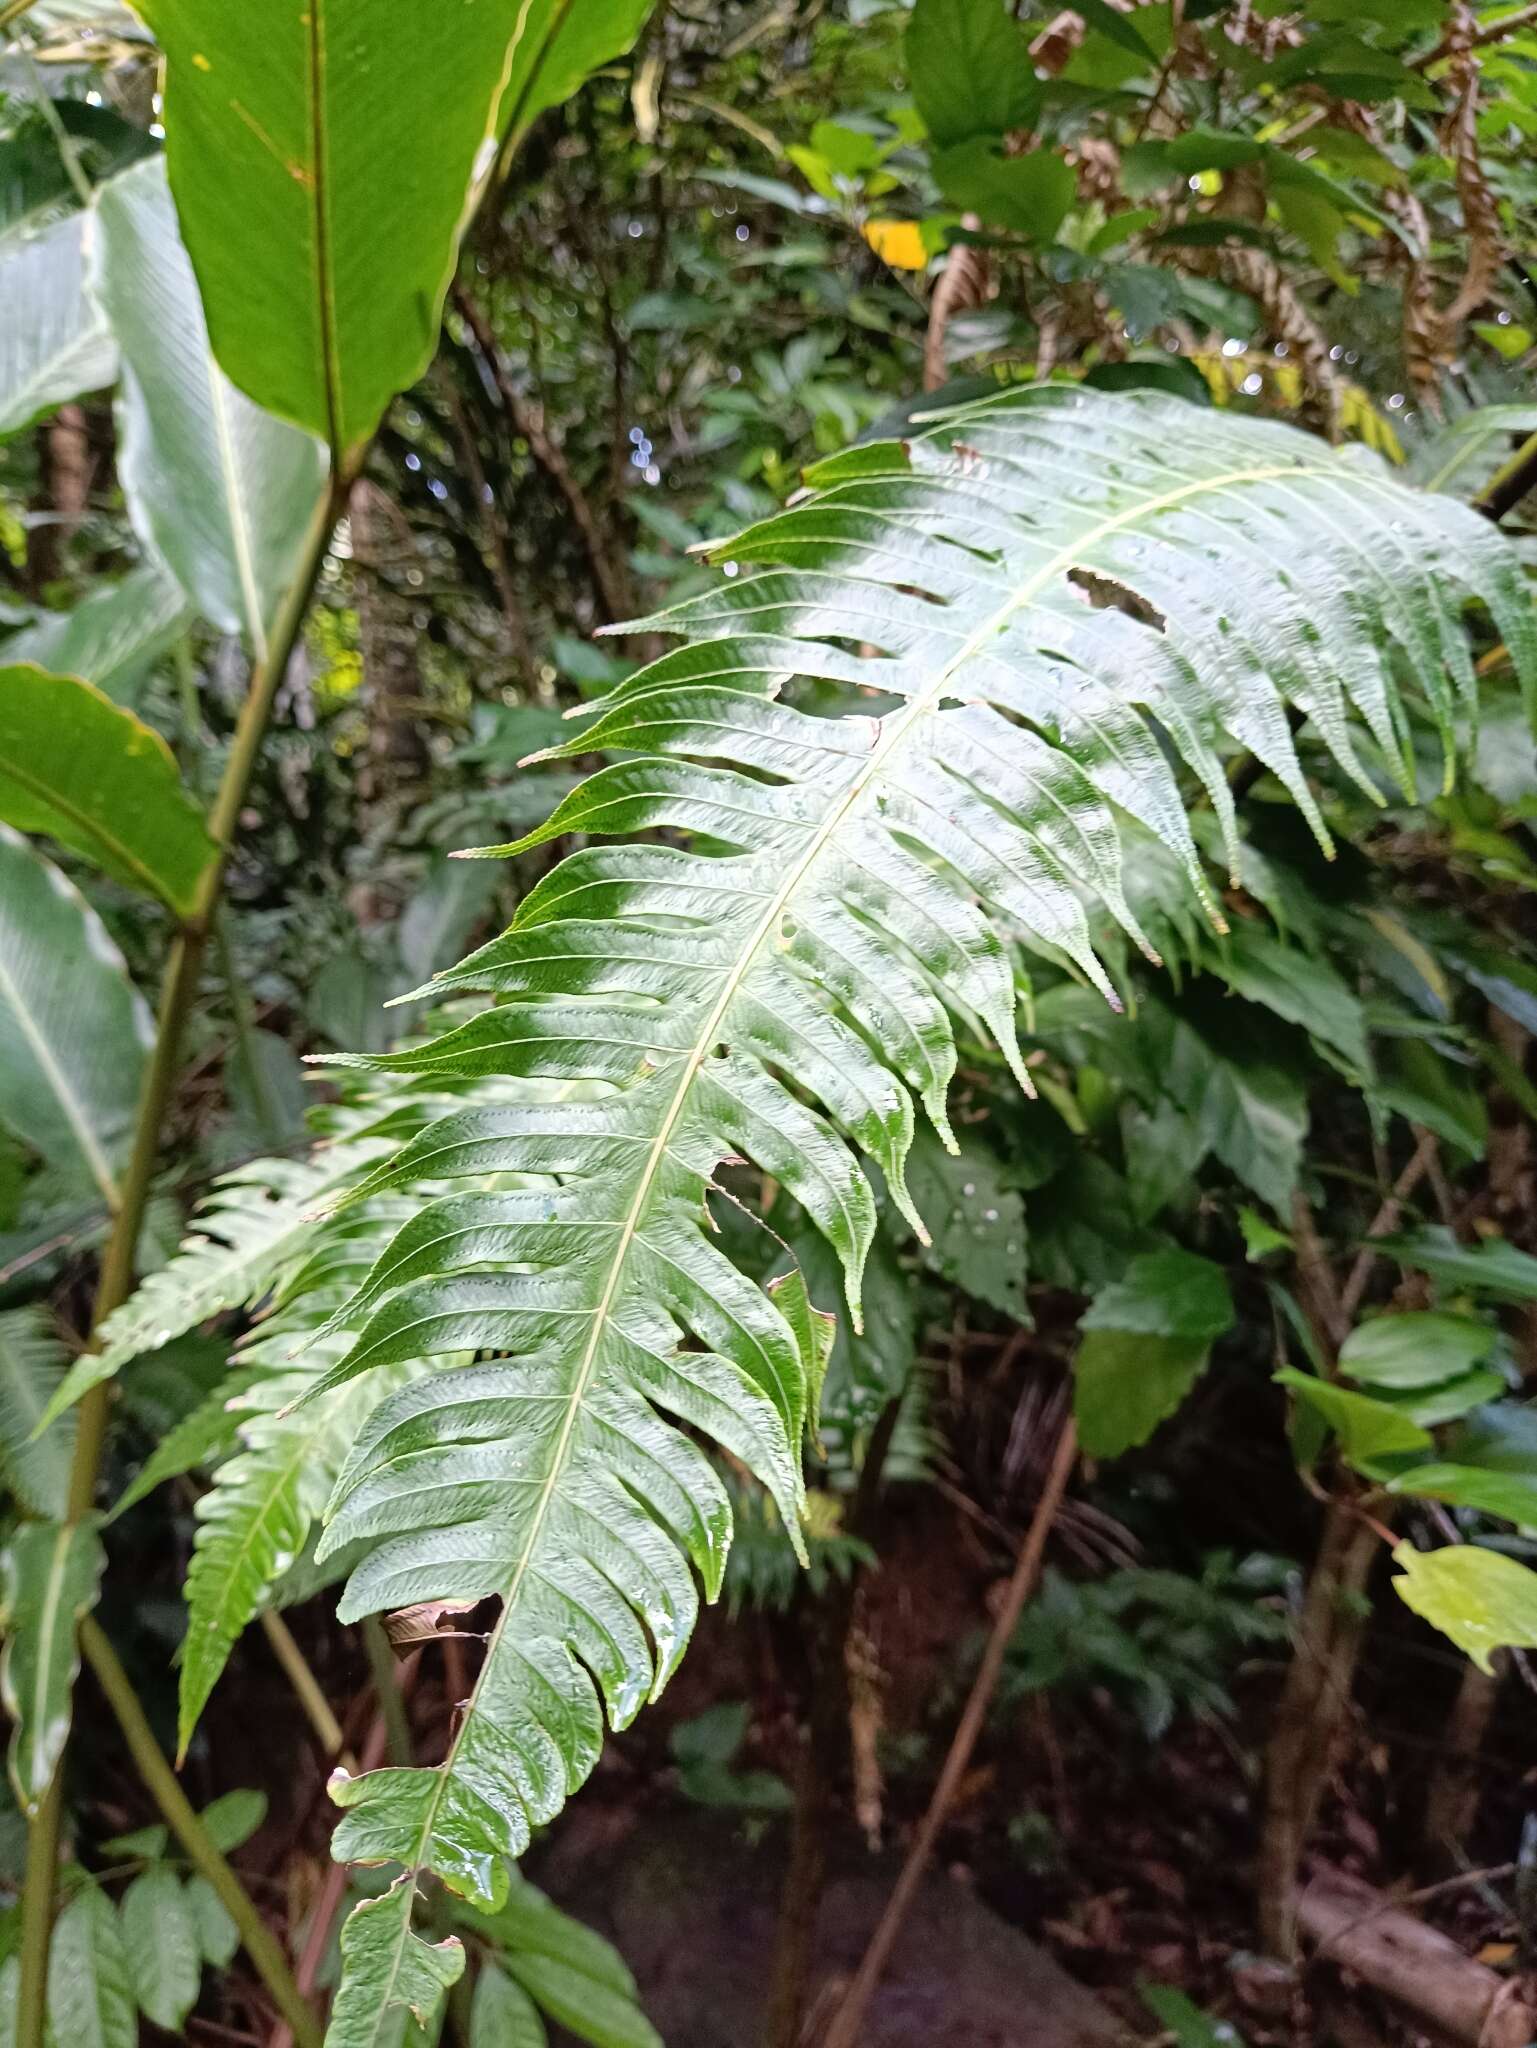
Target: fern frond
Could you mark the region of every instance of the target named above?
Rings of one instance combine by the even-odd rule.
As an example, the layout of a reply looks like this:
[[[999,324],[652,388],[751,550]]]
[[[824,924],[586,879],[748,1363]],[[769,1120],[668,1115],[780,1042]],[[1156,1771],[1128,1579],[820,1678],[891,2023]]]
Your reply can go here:
[[[369,1913],[375,2009],[425,1970],[410,1903],[422,1871],[494,1911],[507,1862],[593,1768],[602,1738],[600,1697],[617,1727],[667,1680],[693,1623],[693,1570],[714,1593],[730,1528],[724,1494],[684,1425],[721,1442],[766,1485],[792,1527],[802,1488],[797,1453],[822,1345],[797,1276],[775,1296],[743,1278],[711,1242],[705,1198],[722,1160],[744,1156],[795,1196],[841,1257],[853,1315],[876,1210],[857,1153],[874,1158],[901,1208],[916,1096],[940,1130],[956,1057],[951,1012],[985,1025],[1028,1087],[1015,1036],[1014,944],[1066,960],[1113,1001],[1084,907],[1095,901],[1150,953],[1123,886],[1119,817],[1128,815],[1166,846],[1215,921],[1172,754],[1207,798],[1237,856],[1224,753],[1244,746],[1280,779],[1325,845],[1329,835],[1293,745],[1288,712],[1308,718],[1346,775],[1377,795],[1374,758],[1412,787],[1405,685],[1412,681],[1452,758],[1475,699],[1464,607],[1484,603],[1530,682],[1537,665],[1529,603],[1513,553],[1483,520],[1280,425],[1191,411],[1167,400],[1048,390],[1005,394],[939,420],[911,444],[856,449],[822,467],[823,490],[720,549],[731,565],[765,565],[644,623],[687,642],[621,683],[566,752],[620,751],[510,853],[567,834],[684,833],[694,844],[583,847],[536,885],[508,931],[434,986],[492,991],[503,1000],[428,1046],[358,1063],[446,1079],[490,1074],[563,1087],[563,1098],[463,1110],[412,1141],[357,1192],[505,1172],[556,1176],[559,1190],[531,1198],[448,1195],[408,1223],[347,1312],[367,1319],[328,1384],[376,1366],[466,1349],[506,1355],[415,1381],[373,1411],[338,1478],[324,1547],[365,1544],[342,1614],[437,1598],[503,1601],[479,1680],[440,1766],[340,1781],[336,1854],[408,1873]],[[843,693],[839,716],[799,708],[798,681]]]

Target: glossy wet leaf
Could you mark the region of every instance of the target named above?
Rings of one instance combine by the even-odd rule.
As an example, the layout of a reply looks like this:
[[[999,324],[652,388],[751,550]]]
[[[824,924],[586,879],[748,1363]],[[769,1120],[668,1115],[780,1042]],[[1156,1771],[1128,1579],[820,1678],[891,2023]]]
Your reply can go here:
[[[1453,1545],[1425,1554],[1406,1541],[1397,1544],[1392,1555],[1400,1570],[1391,1582],[1405,1603],[1464,1650],[1482,1670],[1490,1671],[1492,1652],[1502,1647],[1537,1648],[1537,1571],[1504,1554],[1472,1545]]]
[[[1453,1379],[1486,1360],[1502,1345],[1499,1331],[1477,1319],[1442,1312],[1408,1311],[1375,1316],[1351,1332],[1339,1351],[1340,1371],[1357,1383],[1383,1389],[1408,1389],[1435,1385]]]

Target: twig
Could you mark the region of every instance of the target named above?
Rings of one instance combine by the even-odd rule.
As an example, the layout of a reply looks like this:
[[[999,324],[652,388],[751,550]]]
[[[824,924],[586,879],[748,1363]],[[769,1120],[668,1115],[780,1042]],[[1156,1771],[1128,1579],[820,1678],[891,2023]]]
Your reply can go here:
[[[1364,1244],[1353,1265],[1339,1297],[1340,1312],[1346,1327],[1352,1325],[1365,1293],[1378,1252],[1369,1240],[1390,1233],[1396,1226],[1404,1205],[1420,1181],[1430,1169],[1437,1149],[1435,1134],[1421,1130],[1416,1150],[1396,1180],[1391,1192],[1369,1224]]]
[[[991,1631],[937,1783],[893,1891],[846,1995],[834,2016],[822,2048],[857,2048],[864,2017],[899,1935],[971,1759],[1001,1674],[1008,1644],[1038,1580],[1048,1538],[1079,1455],[1075,1423],[1069,1418],[1062,1430],[1045,1484]]]
[[[777,1920],[766,2033],[769,2048],[797,2048],[801,2040],[818,1913],[824,1886],[834,1763],[849,1717],[845,1652],[863,1572],[857,1565],[843,1582],[830,1589],[813,1624],[808,1648],[811,1692],[810,1724],[797,1778],[790,1850]],[[873,1429],[845,1527],[848,1534],[868,1543],[873,1537],[882,1476],[901,1407],[901,1397],[887,1402]]]
[[[1524,27],[1537,22],[1537,5],[1527,5],[1500,20],[1475,31],[1469,40],[1459,47],[1478,49],[1499,41]],[[1419,57],[1409,60],[1408,69],[1424,70],[1452,54],[1459,46],[1451,37],[1444,37],[1430,51]]]
[[[454,287],[453,302],[470,331],[516,431],[528,441],[531,453],[564,497],[584,546],[607,622],[623,622],[632,609],[621,571],[609,556],[594,509],[567,462],[563,450],[547,430],[542,407],[526,398],[517,388],[504,367],[493,332],[483,312],[466,287],[461,282]]]
[[[358,1766],[349,1753],[344,1733],[311,1668],[286,1624],[275,1610],[263,1609],[259,1618],[264,1633],[319,1741],[326,1761],[339,1763],[351,1774],[356,1774]]]
[[[367,1616],[360,1626],[380,1712],[384,1717],[390,1763],[398,1768],[411,1765],[413,1747],[405,1697],[401,1688],[394,1655],[382,1623],[377,1616]]]

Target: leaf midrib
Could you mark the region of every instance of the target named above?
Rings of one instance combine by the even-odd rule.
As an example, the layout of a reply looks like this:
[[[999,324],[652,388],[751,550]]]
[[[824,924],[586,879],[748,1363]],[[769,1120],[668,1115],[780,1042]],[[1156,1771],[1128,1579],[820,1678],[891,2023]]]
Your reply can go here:
[[[593,1375],[607,1322],[644,1209],[699,1070],[716,1043],[725,1014],[794,895],[838,829],[875,780],[893,751],[945,696],[950,679],[1021,610],[1107,536],[1191,497],[1280,477],[1319,473],[1313,466],[1289,462],[1242,468],[1195,480],[1100,521],[1059,550],[968,635],[928,687],[890,715],[880,741],[860,767],[851,786],[814,833],[804,854],[788,873],[744,945],[685,1062],[679,1084],[641,1173],[593,1320],[593,1330],[582,1359],[525,1542],[488,1642],[482,1670],[442,1763],[436,1767],[438,1782],[426,1807],[410,1871],[420,1871],[461,1746],[474,1721],[484,1676],[492,1667],[552,1505]]]
[[[21,990],[4,963],[0,959],[0,996],[6,1000],[34,1057],[52,1087],[53,1093],[77,1142],[84,1159],[111,1212],[115,1215],[120,1205],[120,1193],[110,1165],[50,1049],[23,1002]]]
[[[58,812],[96,842],[152,895],[179,913],[184,906],[141,858],[105,823],[85,810],[70,797],[36,775],[12,756],[0,768],[0,776],[22,786],[47,806]]]
[[[18,1733],[24,1740],[30,1728],[28,1789],[39,1801],[48,1788],[47,1783],[37,1787],[34,1775],[38,1752],[44,1742],[47,1723],[46,1705],[60,1604],[76,1539],[81,1534],[78,1524],[63,1524],[58,1527],[42,1596],[31,1716],[23,1718]]]

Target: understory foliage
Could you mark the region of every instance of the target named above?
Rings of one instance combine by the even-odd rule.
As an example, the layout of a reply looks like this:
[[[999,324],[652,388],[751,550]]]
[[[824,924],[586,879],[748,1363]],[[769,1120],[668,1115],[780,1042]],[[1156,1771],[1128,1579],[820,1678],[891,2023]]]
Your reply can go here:
[[[717,1591],[731,1527],[725,1490],[688,1429],[727,1449],[767,1488],[793,1531],[802,1497],[798,1449],[823,1371],[827,1332],[794,1271],[760,1288],[715,1245],[706,1202],[723,1161],[741,1158],[788,1190],[838,1255],[853,1329],[877,1210],[862,1153],[921,1235],[905,1179],[918,1105],[947,1145],[957,1028],[989,1034],[1028,1093],[1015,1024],[1019,948],[1069,966],[1114,1007],[1121,1001],[1092,946],[1090,916],[1106,912],[1156,965],[1159,957],[1127,898],[1123,822],[1167,851],[1189,895],[1221,932],[1170,752],[1210,806],[1236,870],[1239,842],[1219,750],[1237,741],[1266,764],[1329,845],[1288,731],[1288,706],[1309,716],[1343,772],[1377,798],[1372,770],[1416,795],[1405,685],[1422,695],[1448,781],[1477,699],[1463,609],[1485,606],[1526,685],[1537,679],[1537,644],[1514,553],[1486,522],[1454,501],[1412,493],[1377,464],[1265,422],[1202,421],[1155,395],[1004,394],[821,466],[816,494],[723,547],[738,574],[650,622],[683,640],[596,703],[565,753],[618,752],[508,854],[575,832],[622,840],[573,852],[524,898],[509,930],[433,983],[430,996],[499,998],[441,1035],[357,1064],[475,1093],[439,1119],[420,1098],[391,1107],[405,1145],[359,1172],[370,1126],[252,1207],[233,1188],[208,1227],[252,1254],[235,1299],[279,1298],[245,1360],[263,1374],[235,1410],[297,1404],[253,1424],[202,1506],[182,1688],[184,1744],[217,1663],[325,1506],[316,1560],[351,1558],[341,1619],[433,1602],[501,1603],[477,1682],[440,1764],[338,1781],[337,1855],[406,1871],[343,1936],[360,2007],[429,2001],[456,1965],[411,1931],[411,1895],[426,1872],[495,1912],[513,1860],[593,1769],[602,1743],[601,1702],[618,1728],[662,1688],[688,1641],[697,1595]],[[210,1310],[199,1269],[232,1263],[209,1242],[183,1254],[122,1311],[91,1377]],[[297,1218],[340,1207],[319,1252]],[[686,843],[624,840],[662,827]]]
[[[21,2048],[241,2016],[239,1945],[302,2048],[321,1985],[333,2048],[398,2048],[450,2025],[474,2048],[542,2043],[549,2024],[605,2048],[657,2048],[628,1968],[518,1866],[686,1655],[702,1601],[780,1614],[848,1679],[860,1825],[878,1832],[880,1761],[852,1650],[881,1557],[871,1503],[962,1502],[1000,1563],[1070,1409],[1093,1498],[1001,1658],[1000,1716],[1041,1694],[1130,1716],[1152,1744],[1187,1720],[1238,1724],[1238,1664],[1295,1645],[1266,1774],[1274,1950],[1320,1795],[1305,1754],[1334,1755],[1371,1563],[1481,1672],[1537,1640],[1537,1459],[1520,1349],[1537,1284],[1531,819],[1537,692],[1528,403],[1537,34],[1503,7],[1163,4],[1037,10],[971,0],[747,10],[439,0],[440,18],[325,0],[300,22],[34,0],[0,80],[0,1230],[0,1463],[7,1485],[3,1662],[19,1902],[0,1911],[0,2004]],[[250,1788],[177,1815],[145,1758],[175,1718],[175,1766],[218,1780],[260,1623],[326,1756],[337,1876],[278,1945],[222,1869],[263,1820]],[[1262,1551],[1181,1506],[1217,1441],[1296,1496]],[[71,1738],[83,1655],[166,1822],[122,1833],[123,1790]],[[379,1729],[318,1684],[296,1634],[331,1673],[361,1628]],[[1317,1500],[1322,1564],[1300,1606],[1289,1563]],[[431,1710],[391,1693],[390,1641],[429,1688]]]

